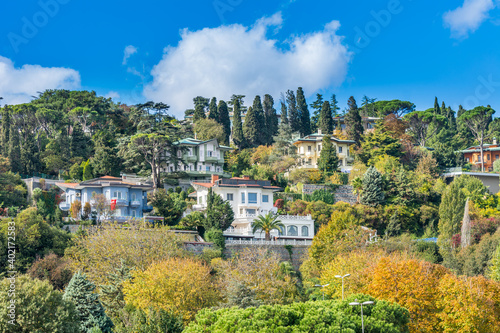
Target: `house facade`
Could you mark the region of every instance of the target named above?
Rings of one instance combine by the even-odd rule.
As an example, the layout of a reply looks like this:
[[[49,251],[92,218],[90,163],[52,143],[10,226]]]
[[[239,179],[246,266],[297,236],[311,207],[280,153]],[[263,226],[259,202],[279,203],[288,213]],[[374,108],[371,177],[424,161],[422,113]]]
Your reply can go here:
[[[322,141],[325,134],[322,134],[320,130],[318,133],[312,134],[292,142],[297,149],[297,153],[299,157],[298,164],[298,168],[318,168],[318,163],[322,147]],[[348,154],[350,154],[349,150],[350,146],[355,144],[355,141],[349,140],[340,140],[333,136],[329,136],[333,145],[337,152],[340,161],[339,166],[342,172],[349,172],[352,168],[352,163],[354,159]]]
[[[220,145],[217,139],[205,140],[199,140],[191,138],[186,138],[175,143],[177,146],[184,147],[183,151],[179,150],[178,155],[181,161],[176,165],[172,163],[167,163],[163,165],[161,171],[165,172],[184,171],[187,175],[187,179],[181,179],[179,185],[183,185],[183,187],[189,187],[191,182],[195,180],[209,180],[212,175],[229,178],[231,174],[223,172],[224,160],[224,154],[233,148]]]
[[[500,145],[498,144],[496,139],[494,139],[492,144],[483,144],[484,168],[485,171],[493,171],[493,164],[495,160],[500,159]],[[465,161],[473,165],[478,169],[481,170],[481,163],[482,165],[480,146],[479,145],[466,148],[466,149],[458,152],[463,153]]]
[[[106,201],[106,205],[115,205],[112,217],[117,220],[125,220],[133,218],[142,218],[145,212],[151,211],[152,207],[147,205],[147,192],[152,190],[152,186],[145,184],[129,182],[119,177],[106,176],[78,183],[55,183],[59,188],[63,190],[63,196],[64,200],[59,205],[60,209],[64,211],[69,211],[72,203],[77,200],[81,201],[82,208],[80,213],[83,214],[83,210],[86,203],[90,203],[92,210],[95,210],[96,204],[95,196],[99,194],[104,194]]]
[[[252,233],[252,222],[260,215],[265,215],[269,212],[277,213],[277,209],[273,205],[273,193],[283,189],[276,186],[272,186],[269,181],[250,180],[249,177],[224,179],[214,175],[210,182],[191,182],[196,191],[197,204],[193,206],[193,210],[205,210],[207,207],[207,198],[210,187],[214,193],[219,195],[225,200],[229,202],[234,212],[234,221],[231,227],[224,232],[224,236],[229,240],[246,239],[263,239],[266,235],[262,232]],[[309,216],[300,216],[280,215],[278,219],[286,226],[279,231],[275,230],[271,231],[271,236],[283,239],[310,240],[314,235],[314,220]]]
[[[374,131],[376,123],[380,118],[376,117],[367,117],[363,116],[361,120],[365,133],[372,132]],[[345,118],[345,116],[340,116],[339,117],[335,117],[334,116],[333,121],[334,126],[337,130],[340,126],[340,130],[345,133],[346,129]]]

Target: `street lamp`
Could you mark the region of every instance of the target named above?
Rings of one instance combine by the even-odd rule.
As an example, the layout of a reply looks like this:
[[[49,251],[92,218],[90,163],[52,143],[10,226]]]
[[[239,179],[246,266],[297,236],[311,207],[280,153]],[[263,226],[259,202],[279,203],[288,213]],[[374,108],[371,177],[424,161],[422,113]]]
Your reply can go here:
[[[320,284],[316,284],[315,287],[323,288],[329,286],[329,284],[322,285]],[[324,299],[324,290],[323,292],[323,301]]]
[[[361,303],[357,302],[357,299],[355,299],[355,302],[352,302],[348,304],[352,306],[356,306],[360,305],[361,307],[361,311],[362,329],[362,333],[364,333],[364,329],[363,312],[363,305],[370,305],[375,303],[372,301],[368,301]]]
[[[350,275],[351,274],[347,274],[343,276],[339,275],[335,275],[336,278],[338,278],[342,279],[342,300],[344,300],[344,279],[345,277],[349,277]]]

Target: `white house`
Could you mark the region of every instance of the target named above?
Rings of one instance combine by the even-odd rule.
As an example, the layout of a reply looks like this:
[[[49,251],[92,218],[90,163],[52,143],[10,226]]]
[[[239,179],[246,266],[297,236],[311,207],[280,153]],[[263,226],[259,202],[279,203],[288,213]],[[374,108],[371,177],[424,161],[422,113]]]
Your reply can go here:
[[[209,188],[212,188],[213,193],[220,195],[223,199],[229,201],[233,210],[235,217],[231,227],[224,232],[224,236],[229,240],[254,238],[261,239],[265,237],[264,231],[253,234],[252,229],[252,222],[260,215],[264,215],[270,212],[276,212],[277,210],[273,205],[273,193],[282,190],[280,187],[272,186],[269,181],[251,180],[246,175],[242,178],[235,177],[228,179],[220,178],[216,175],[212,175],[211,181],[202,182],[198,181],[192,182],[192,186],[196,189],[197,204],[192,207],[196,210],[203,210],[207,208],[207,198]],[[286,239],[309,240],[313,238],[314,234],[314,220],[309,216],[280,215],[278,219],[286,226],[280,231],[275,230],[271,232],[271,236]]]

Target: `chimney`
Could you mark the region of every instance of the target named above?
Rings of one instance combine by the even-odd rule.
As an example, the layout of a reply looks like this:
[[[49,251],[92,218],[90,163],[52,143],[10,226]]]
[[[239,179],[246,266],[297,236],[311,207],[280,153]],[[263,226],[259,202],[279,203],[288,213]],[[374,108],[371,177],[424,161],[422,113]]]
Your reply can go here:
[[[241,177],[245,180],[250,180],[250,176],[246,175],[244,175]]]
[[[318,134],[321,135],[322,133],[321,129],[318,129]]]
[[[493,139],[493,145],[497,145],[497,139],[495,136]]]
[[[219,180],[219,176],[214,174],[212,174],[211,177],[211,183],[215,183]]]

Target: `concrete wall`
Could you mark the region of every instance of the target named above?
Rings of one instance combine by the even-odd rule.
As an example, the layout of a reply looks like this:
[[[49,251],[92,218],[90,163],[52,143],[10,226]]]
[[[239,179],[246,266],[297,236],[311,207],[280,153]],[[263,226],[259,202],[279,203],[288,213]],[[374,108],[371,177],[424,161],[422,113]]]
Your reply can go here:
[[[233,255],[246,249],[253,249],[258,246],[259,247],[263,247],[271,251],[276,253],[280,257],[282,261],[291,261],[294,269],[298,270],[300,266],[308,256],[308,252],[309,246],[301,245],[297,245],[291,246],[291,250],[292,254],[290,259],[289,251],[282,245],[265,245],[231,244],[226,244],[226,248],[224,251],[224,255],[228,258],[232,257]]]

